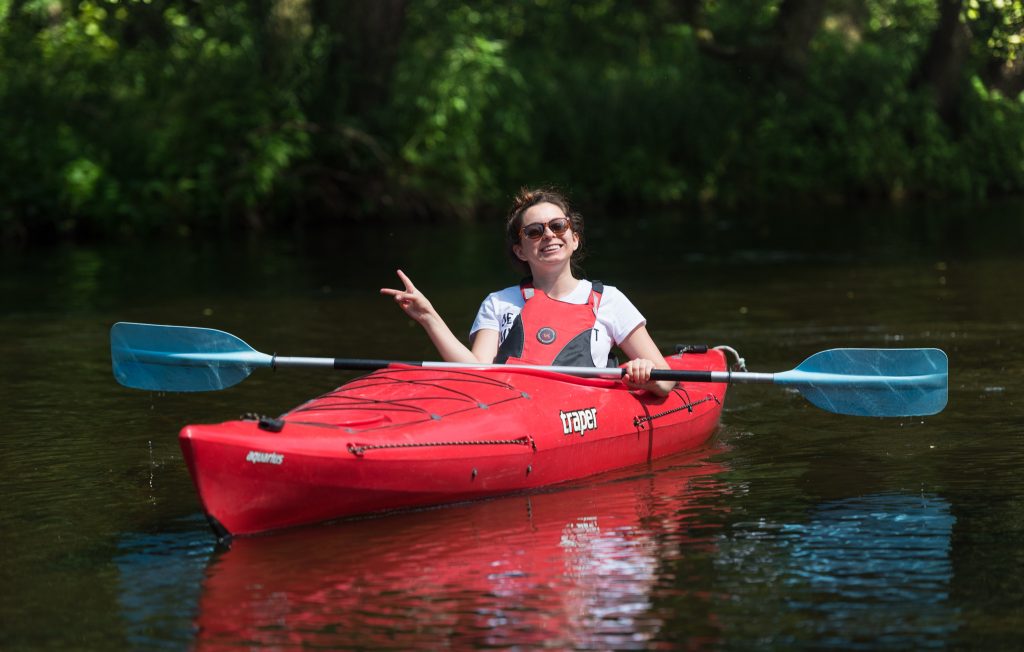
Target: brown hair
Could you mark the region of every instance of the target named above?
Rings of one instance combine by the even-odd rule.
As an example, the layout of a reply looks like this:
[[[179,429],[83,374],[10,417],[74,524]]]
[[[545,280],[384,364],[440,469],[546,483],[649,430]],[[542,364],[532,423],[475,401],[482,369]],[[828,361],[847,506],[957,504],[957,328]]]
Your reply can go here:
[[[580,245],[571,257],[572,270],[578,276],[583,275],[579,264],[584,256],[583,240],[584,236],[584,224],[582,216],[572,208],[566,196],[557,190],[545,187],[531,189],[523,187],[515,196],[506,220],[506,252],[515,268],[526,275],[530,274],[529,265],[516,256],[513,246],[520,243],[520,231],[525,213],[529,208],[542,203],[549,203],[559,207],[570,221],[572,230],[580,238]]]

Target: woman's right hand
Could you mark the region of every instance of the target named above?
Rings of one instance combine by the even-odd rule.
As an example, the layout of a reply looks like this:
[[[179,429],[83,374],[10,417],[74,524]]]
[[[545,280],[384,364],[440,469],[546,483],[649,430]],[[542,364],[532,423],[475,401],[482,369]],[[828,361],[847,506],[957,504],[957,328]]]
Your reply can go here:
[[[404,290],[385,288],[380,289],[381,294],[393,297],[401,309],[411,318],[421,324],[436,314],[432,305],[422,292],[417,289],[407,275],[401,270],[397,270],[397,274],[404,285]]]

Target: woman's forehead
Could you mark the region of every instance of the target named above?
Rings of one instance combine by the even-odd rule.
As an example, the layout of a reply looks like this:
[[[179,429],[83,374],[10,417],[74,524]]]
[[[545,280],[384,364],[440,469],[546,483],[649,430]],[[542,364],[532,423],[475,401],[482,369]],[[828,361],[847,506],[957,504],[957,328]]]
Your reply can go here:
[[[523,223],[528,224],[534,222],[550,220],[565,216],[564,212],[561,208],[554,204],[546,202],[542,202],[531,207],[523,214]]]

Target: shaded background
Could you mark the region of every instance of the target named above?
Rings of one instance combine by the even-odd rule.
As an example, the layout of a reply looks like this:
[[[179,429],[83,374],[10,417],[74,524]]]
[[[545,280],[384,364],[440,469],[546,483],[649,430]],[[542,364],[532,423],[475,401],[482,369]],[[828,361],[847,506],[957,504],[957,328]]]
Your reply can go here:
[[[169,234],[368,219],[481,218],[501,214],[510,195],[522,184],[557,183],[589,207],[611,210],[633,206],[755,206],[784,202],[847,202],[910,197],[981,198],[1024,190],[1021,40],[1024,10],[1019,0],[763,0],[533,1],[522,2],[261,0],[208,3],[185,0],[2,0],[0,8],[0,230],[6,239],[150,232]]]

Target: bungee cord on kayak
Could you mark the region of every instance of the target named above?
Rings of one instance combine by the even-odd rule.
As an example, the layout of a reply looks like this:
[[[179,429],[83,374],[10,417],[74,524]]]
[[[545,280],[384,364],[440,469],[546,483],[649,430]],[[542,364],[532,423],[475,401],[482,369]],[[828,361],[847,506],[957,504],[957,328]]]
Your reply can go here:
[[[369,412],[410,413],[435,421],[469,410],[484,409],[510,401],[530,398],[525,393],[518,391],[510,384],[479,374],[455,371],[439,377],[424,378],[420,369],[403,370],[399,369],[363,377],[336,389],[293,410],[285,416],[313,413]],[[493,389],[507,390],[507,395],[494,399],[490,404],[482,404],[477,396],[459,387],[483,384]],[[337,416],[310,422],[307,414],[304,423],[317,423],[329,427],[343,427],[354,433],[358,425]],[[417,421],[391,421],[384,423],[368,420],[360,431],[400,427]],[[371,398],[370,389],[375,396],[381,388],[386,396],[401,396],[404,398]],[[417,394],[422,389],[437,390],[437,393]],[[456,404],[454,408],[442,412],[441,407],[450,407],[452,403]],[[409,372],[414,372],[417,376],[410,376]]]
[[[515,439],[497,440],[473,440],[451,441],[395,443],[387,444],[362,444],[356,443],[348,444],[348,451],[357,456],[362,456],[366,451],[375,450],[427,447],[456,446],[523,445],[530,446],[536,451],[536,446],[531,437],[524,436]]]
[[[691,402],[688,395],[687,395],[683,405],[673,408],[651,415],[638,416],[634,418],[634,424],[638,429],[643,429],[644,425],[657,419],[684,410],[686,410],[692,413],[694,407],[703,403],[713,401],[720,404],[719,399],[713,394],[709,394],[702,398]],[[682,395],[679,390],[673,390],[674,393]]]

